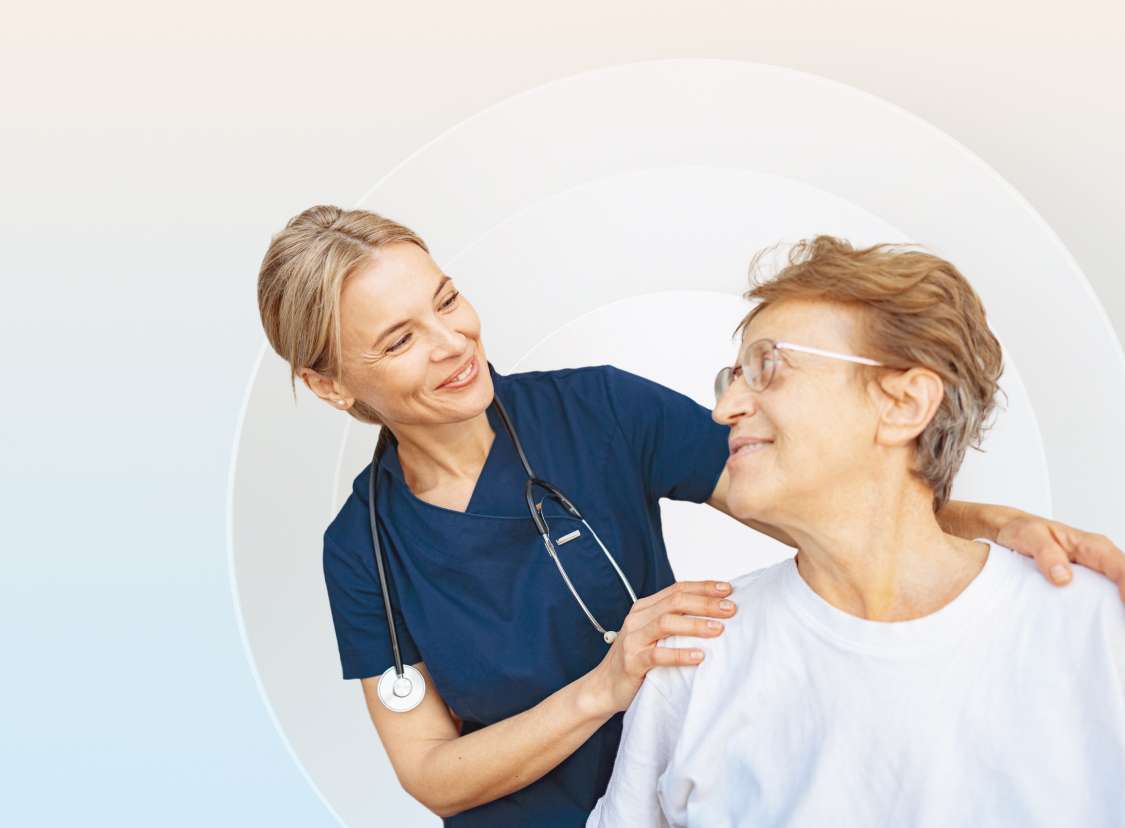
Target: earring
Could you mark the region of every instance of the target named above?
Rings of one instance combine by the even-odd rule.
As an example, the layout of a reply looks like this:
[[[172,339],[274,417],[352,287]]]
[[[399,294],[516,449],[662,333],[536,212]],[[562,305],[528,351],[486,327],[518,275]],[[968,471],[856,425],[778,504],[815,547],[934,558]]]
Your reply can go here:
[[[342,400],[338,400],[337,402],[339,406],[344,407],[347,405],[346,401]]]

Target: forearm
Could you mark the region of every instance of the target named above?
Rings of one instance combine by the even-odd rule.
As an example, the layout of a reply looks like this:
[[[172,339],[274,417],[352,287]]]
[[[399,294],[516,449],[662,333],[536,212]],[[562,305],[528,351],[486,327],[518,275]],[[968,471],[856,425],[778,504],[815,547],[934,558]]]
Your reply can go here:
[[[935,515],[943,531],[961,538],[971,540],[983,537],[995,541],[1000,530],[1004,525],[1016,518],[1027,516],[1025,512],[1016,508],[999,505],[960,501],[950,501]],[[742,523],[789,546],[796,547],[795,541],[782,529],[751,519],[741,519]]]
[[[536,781],[576,751],[613,713],[598,702],[588,674],[557,691],[530,709],[467,735],[436,744],[427,754],[419,771],[425,789],[410,792],[440,816],[446,817],[505,796]]]
[[[937,513],[936,517],[943,531],[964,539],[971,540],[982,537],[995,541],[1001,528],[1013,519],[1024,516],[1027,514],[1016,508],[998,505],[959,501],[950,501]]]
[[[746,518],[734,515],[727,501],[730,487],[729,472],[724,468],[707,503],[711,506],[734,518],[748,527],[791,547],[796,548],[797,544],[784,530],[751,518]]]

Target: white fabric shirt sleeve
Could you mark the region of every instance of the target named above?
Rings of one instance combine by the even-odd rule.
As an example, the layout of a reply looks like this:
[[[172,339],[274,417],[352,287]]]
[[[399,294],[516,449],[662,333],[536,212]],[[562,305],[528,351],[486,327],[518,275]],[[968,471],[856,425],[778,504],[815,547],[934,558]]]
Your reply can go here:
[[[665,817],[658,794],[659,781],[671,760],[683,721],[684,707],[690,697],[690,689],[675,673],[679,668],[658,668],[650,671],[624,717],[622,736],[615,762],[613,773],[604,796],[598,801],[586,824],[587,828],[671,828]]]

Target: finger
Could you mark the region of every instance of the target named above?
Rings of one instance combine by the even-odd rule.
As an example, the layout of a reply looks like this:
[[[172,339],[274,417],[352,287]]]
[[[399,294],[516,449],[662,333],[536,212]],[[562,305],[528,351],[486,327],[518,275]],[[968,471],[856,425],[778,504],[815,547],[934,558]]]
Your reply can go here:
[[[704,596],[685,591],[679,591],[671,594],[646,609],[631,611],[626,620],[630,629],[641,629],[658,617],[670,613],[682,615],[694,615],[724,619],[733,616],[738,608],[731,600]]]
[[[1075,545],[1073,561],[1101,573],[1116,583],[1123,600],[1125,600],[1125,553],[1106,536],[1087,532]]]
[[[702,649],[694,648],[681,648],[653,647],[651,658],[652,666],[696,666],[704,660],[705,654]]]
[[[646,609],[674,594],[683,593],[722,597],[730,594],[732,588],[729,582],[709,580],[707,581],[680,581],[652,595],[639,599],[633,606],[637,608]]]
[[[1037,566],[1043,575],[1056,586],[1063,586],[1069,583],[1072,578],[1072,572],[1067,554],[1059,547],[1053,546],[1048,548],[1043,548],[1037,551],[1034,558]]]
[[[722,634],[724,626],[721,622],[713,619],[697,618],[671,613],[667,613],[650,621],[645,627],[638,631],[637,640],[642,642],[646,646],[656,641],[674,635],[712,638]]]
[[[1053,584],[1057,586],[1063,586],[1069,583],[1072,577],[1069,557],[1054,532],[1047,532],[1036,547],[1027,551],[1033,558],[1039,571]]]

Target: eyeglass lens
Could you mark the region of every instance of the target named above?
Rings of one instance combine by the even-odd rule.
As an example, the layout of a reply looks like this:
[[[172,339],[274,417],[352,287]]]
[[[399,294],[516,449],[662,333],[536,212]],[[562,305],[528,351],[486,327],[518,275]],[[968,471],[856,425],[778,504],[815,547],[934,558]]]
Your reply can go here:
[[[770,340],[757,340],[741,353],[739,366],[743,377],[751,389],[759,392],[765,390],[772,379],[776,362],[774,355],[774,343]],[[720,398],[736,379],[733,368],[726,367],[720,370],[715,381],[716,399]]]

